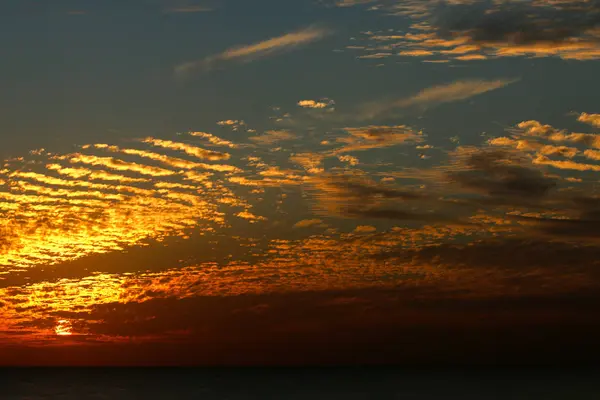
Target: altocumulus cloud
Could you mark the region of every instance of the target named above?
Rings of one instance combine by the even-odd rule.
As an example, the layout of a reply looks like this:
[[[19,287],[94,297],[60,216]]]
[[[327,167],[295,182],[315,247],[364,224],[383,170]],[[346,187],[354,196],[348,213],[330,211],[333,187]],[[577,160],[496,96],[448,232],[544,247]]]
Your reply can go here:
[[[183,63],[175,67],[175,75],[179,78],[187,78],[191,73],[202,70],[207,70],[216,65],[226,62],[248,62],[282,52],[291,50],[305,44],[319,40],[330,34],[331,30],[320,27],[310,27],[252,44],[234,47],[230,48],[219,54],[202,59]]]

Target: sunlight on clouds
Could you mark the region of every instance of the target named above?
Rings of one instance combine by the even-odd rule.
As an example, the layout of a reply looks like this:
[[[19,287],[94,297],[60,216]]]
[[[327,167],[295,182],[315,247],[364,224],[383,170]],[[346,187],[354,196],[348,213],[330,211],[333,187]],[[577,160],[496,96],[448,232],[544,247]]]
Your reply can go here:
[[[57,326],[56,324],[55,331],[56,335],[63,336],[73,335],[72,334],[72,328],[70,322],[67,320],[62,319],[57,321]]]
[[[294,228],[306,228],[316,226],[323,224],[323,221],[320,219],[307,219],[299,221],[295,224],[294,223]]]
[[[183,236],[185,231],[192,229],[207,230],[212,229],[211,225],[225,225],[224,213],[218,209],[222,205],[243,209],[236,214],[241,218],[254,221],[264,220],[249,211],[249,205],[226,187],[227,175],[242,171],[233,165],[199,163],[164,154],[104,144],[82,145],[85,152],[108,151],[161,163],[178,170],[166,169],[147,164],[82,153],[49,156],[51,163],[42,161],[45,166],[29,163],[24,159],[2,171],[5,177],[0,195],[0,208],[5,216],[0,222],[2,250],[0,254],[0,266],[6,270],[49,264],[56,264],[93,254],[119,251],[131,246],[142,245],[148,240],[161,240],[170,236]],[[182,151],[191,156],[216,160],[229,159],[229,155],[202,149],[193,145],[164,140],[150,138],[143,141],[168,150]],[[89,168],[72,168],[62,163],[86,164]],[[118,170],[122,175],[107,172],[103,169]],[[196,167],[214,172],[195,172]]]
[[[314,109],[326,109],[333,110],[332,106],[336,103],[332,100],[324,99],[320,101],[310,100],[302,100],[297,103],[297,105],[303,108]]]
[[[203,149],[199,147],[184,143],[169,141],[171,140],[163,140],[150,137],[143,140],[144,143],[147,143],[157,147],[161,147],[166,149],[177,150],[201,159],[205,159],[213,161],[223,160],[227,160],[231,157],[228,153],[224,153]]]
[[[217,55],[206,58],[202,60],[183,63],[175,67],[175,73],[177,77],[184,78],[188,76],[192,72],[203,69],[210,69],[212,65],[230,61],[246,62],[272,55],[279,52],[288,51],[302,45],[319,40],[332,33],[327,29],[314,27],[310,27],[305,29],[290,33],[253,44],[231,48]]]
[[[360,225],[356,227],[353,232],[356,233],[371,233],[376,232],[377,229],[375,227],[367,225]]]
[[[408,1],[384,3],[382,10],[388,14],[411,18],[414,22],[409,31],[403,34],[365,33],[363,39],[366,43],[375,42],[373,46],[368,46],[371,51],[384,51],[391,48],[399,50],[398,55],[404,57],[439,57],[439,61],[466,61],[496,59],[503,57],[558,57],[565,60],[589,61],[600,59],[600,37],[597,26],[598,3],[591,1],[567,0],[558,2],[509,0],[505,1],[469,0],[459,0],[440,2],[433,0]],[[354,46],[357,50],[366,46]],[[370,58],[369,54],[358,58]]]
[[[584,112],[578,117],[578,121],[592,125],[592,126],[600,128],[600,114],[589,114]]]
[[[489,257],[489,251],[508,254],[533,248],[525,240],[552,240],[555,245],[577,239],[579,243],[597,243],[599,234],[589,227],[596,221],[597,197],[591,192],[579,192],[564,185],[585,184],[588,180],[572,176],[564,179],[547,171],[547,167],[577,171],[599,170],[596,134],[571,133],[536,121],[523,121],[500,137],[485,140],[481,146],[461,146],[447,152],[448,160],[437,160],[432,167],[418,169],[384,164],[376,171],[359,169],[358,159],[346,153],[371,151],[398,145],[409,145],[420,151],[430,149],[424,135],[405,125],[345,127],[330,134],[327,149],[290,153],[288,160],[302,168],[285,167],[268,158],[271,153],[254,146],[238,160],[237,145],[205,132],[188,137],[232,149],[228,159],[246,162],[247,170],[227,164],[206,164],[171,156],[170,151],[197,158],[197,145],[152,138],[138,143],[155,145],[157,152],[105,144],[82,145],[83,153],[47,156],[39,153],[39,163],[29,163],[25,157],[11,160],[0,173],[0,210],[5,217],[0,224],[0,265],[4,274],[73,260],[94,254],[117,252],[175,236],[185,239],[195,230],[217,246],[223,246],[217,234],[236,218],[248,221],[248,228],[279,221],[270,214],[260,215],[239,193],[257,195],[279,205],[287,197],[280,193],[276,201],[269,191],[296,190],[305,197],[310,212],[281,226],[305,237],[293,239],[275,236],[232,238],[256,257],[252,260],[227,258],[217,263],[188,262],[186,267],[120,274],[83,272],[81,278],[42,279],[0,288],[0,298],[9,300],[0,309],[0,330],[25,342],[53,336],[98,336],[95,328],[108,326],[106,307],[136,306],[159,299],[177,300],[211,296],[370,288],[429,286],[436,295],[447,292],[464,298],[565,292],[586,286],[586,270],[573,274],[526,259],[519,268],[505,268],[507,261]],[[96,152],[117,152],[124,160],[96,156]],[[355,168],[328,165],[327,159],[334,158]],[[168,165],[168,175],[143,162]],[[281,140],[281,131],[267,131],[263,136]],[[70,168],[73,157],[90,168]],[[229,167],[207,172],[206,165]],[[116,168],[122,176],[103,170]],[[517,291],[514,281],[523,282]],[[105,340],[117,340],[115,333]],[[580,157],[591,161],[581,164]]]

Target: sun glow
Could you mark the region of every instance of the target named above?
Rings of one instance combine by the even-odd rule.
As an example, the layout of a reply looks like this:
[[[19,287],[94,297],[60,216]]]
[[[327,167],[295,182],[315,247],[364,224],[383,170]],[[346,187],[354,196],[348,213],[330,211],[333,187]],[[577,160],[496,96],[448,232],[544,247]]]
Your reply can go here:
[[[72,335],[72,328],[71,323],[67,320],[58,320],[56,325],[55,330],[56,335],[63,336],[67,336]]]

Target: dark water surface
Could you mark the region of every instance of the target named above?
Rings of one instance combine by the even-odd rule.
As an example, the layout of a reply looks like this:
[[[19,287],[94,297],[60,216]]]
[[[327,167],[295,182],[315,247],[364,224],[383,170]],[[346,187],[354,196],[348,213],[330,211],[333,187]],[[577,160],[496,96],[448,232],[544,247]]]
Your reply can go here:
[[[385,368],[257,369],[145,368],[101,368],[91,369],[49,368],[0,369],[0,400],[91,399],[232,399],[312,399],[462,399],[542,399],[546,400],[563,399],[600,399],[600,371],[545,371],[523,370],[485,371],[415,371]]]

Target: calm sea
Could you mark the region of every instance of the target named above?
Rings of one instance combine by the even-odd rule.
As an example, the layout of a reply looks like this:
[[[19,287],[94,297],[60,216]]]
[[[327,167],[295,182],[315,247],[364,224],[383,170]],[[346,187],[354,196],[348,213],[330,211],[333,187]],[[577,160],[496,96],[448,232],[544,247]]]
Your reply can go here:
[[[280,399],[284,400],[303,399],[315,400],[324,399],[450,399],[471,400],[502,399],[553,400],[600,399],[600,372],[552,371],[476,371],[418,372],[402,370],[371,368],[271,369],[201,369],[181,368],[159,369],[152,368],[78,369],[0,369],[0,400],[22,399],[33,400],[62,399],[66,400],[105,399],[115,400],[124,399],[199,399]]]

